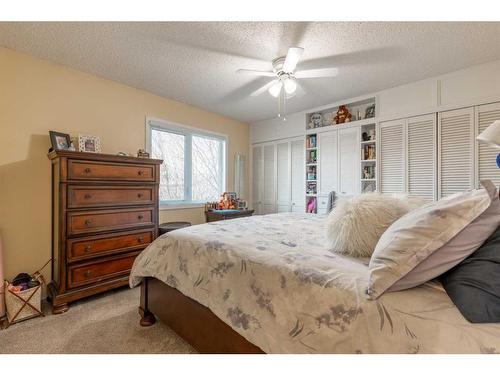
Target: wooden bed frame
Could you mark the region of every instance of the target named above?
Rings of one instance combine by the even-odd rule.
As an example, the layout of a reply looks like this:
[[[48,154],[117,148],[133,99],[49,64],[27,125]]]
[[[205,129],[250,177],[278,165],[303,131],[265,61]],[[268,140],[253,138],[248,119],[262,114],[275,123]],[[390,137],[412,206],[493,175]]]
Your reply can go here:
[[[261,349],[248,341],[215,315],[211,310],[157,279],[148,277],[141,282],[141,292],[139,312],[141,316],[140,326],[152,326],[158,318],[165,323],[191,345],[200,353],[248,354],[264,353]]]

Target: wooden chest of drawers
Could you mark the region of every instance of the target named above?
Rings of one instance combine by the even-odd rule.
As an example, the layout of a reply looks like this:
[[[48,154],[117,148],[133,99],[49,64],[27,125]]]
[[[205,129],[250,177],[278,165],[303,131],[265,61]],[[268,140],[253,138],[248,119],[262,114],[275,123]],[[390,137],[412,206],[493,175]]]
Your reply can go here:
[[[53,224],[52,239],[52,280],[48,288],[49,295],[52,301],[54,314],[67,311],[70,302],[127,284],[129,273],[135,258],[144,248],[156,238],[158,230],[158,196],[160,160],[101,154],[66,151],[53,151],[48,156],[52,163],[52,220]]]

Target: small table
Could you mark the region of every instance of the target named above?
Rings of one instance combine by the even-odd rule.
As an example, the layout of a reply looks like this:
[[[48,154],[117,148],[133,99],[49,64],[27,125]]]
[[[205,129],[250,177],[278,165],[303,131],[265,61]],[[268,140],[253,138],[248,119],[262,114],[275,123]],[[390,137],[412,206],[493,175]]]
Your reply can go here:
[[[205,214],[207,222],[211,222],[223,220],[227,220],[236,218],[253,216],[254,210],[213,210],[211,211],[206,211]]]

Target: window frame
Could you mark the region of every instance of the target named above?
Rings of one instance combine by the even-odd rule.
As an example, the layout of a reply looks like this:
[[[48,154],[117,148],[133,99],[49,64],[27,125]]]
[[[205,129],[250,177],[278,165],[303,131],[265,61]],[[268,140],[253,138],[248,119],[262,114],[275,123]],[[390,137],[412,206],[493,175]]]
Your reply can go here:
[[[180,124],[153,117],[146,117],[146,149],[151,155],[151,139],[153,130],[164,131],[184,136],[184,196],[185,200],[175,200],[159,201],[160,209],[174,209],[203,207],[206,202],[202,201],[192,201],[192,136],[198,136],[218,140],[223,142],[223,146],[221,150],[220,167],[222,172],[220,177],[221,190],[221,194],[226,190],[228,175],[228,169],[227,167],[228,159],[227,155],[228,151],[228,137],[227,135],[205,130],[190,126]]]

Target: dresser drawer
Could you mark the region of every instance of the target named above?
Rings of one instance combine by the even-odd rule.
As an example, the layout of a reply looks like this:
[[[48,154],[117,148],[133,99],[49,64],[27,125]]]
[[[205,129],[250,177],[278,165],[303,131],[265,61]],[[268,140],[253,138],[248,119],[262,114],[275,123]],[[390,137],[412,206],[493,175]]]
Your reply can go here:
[[[133,205],[150,204],[154,204],[154,187],[124,187],[116,186],[112,187],[102,186],[97,187],[87,186],[68,186],[68,208],[96,207],[105,206]]]
[[[88,180],[111,181],[130,181],[151,182],[155,182],[155,167],[151,165],[128,164],[107,162],[82,161],[76,160],[68,160],[68,179],[73,180]]]
[[[68,267],[68,287],[70,288],[77,287],[102,281],[103,280],[128,275],[131,269],[134,261],[139,252],[133,252],[135,253],[128,254],[124,256],[103,260],[97,262],[71,266]]]
[[[140,231],[126,232],[120,235],[115,234],[86,237],[79,239],[71,239],[67,241],[67,255],[68,261],[72,262],[92,258],[98,256],[115,254],[133,250],[143,249],[150,243],[151,243],[154,237],[154,230],[148,230],[146,231]]]
[[[149,208],[133,209],[122,209],[98,211],[68,212],[67,231],[70,236],[74,235],[117,230],[131,228],[136,228],[150,226],[154,225],[153,219],[154,211],[154,207]]]

